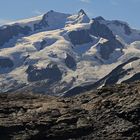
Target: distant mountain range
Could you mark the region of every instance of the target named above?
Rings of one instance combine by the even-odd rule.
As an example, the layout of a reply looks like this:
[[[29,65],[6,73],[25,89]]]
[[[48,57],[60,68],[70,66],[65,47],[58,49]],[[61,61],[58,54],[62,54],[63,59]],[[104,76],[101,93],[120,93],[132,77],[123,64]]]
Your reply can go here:
[[[0,93],[18,91],[20,92],[27,91],[35,93],[41,93],[62,96],[70,96],[92,88],[98,88],[106,85],[131,82],[136,80],[140,80],[140,30],[133,29],[125,22],[117,20],[107,20],[102,17],[98,17],[90,19],[86,13],[82,9],[77,13],[72,15],[56,12],[52,10],[43,15],[29,19],[27,19],[8,24],[0,27]]]

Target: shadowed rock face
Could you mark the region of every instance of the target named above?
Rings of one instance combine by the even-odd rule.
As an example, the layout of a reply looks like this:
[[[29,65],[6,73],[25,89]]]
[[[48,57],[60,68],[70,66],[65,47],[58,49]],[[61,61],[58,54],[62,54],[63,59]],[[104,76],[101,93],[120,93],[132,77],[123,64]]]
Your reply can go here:
[[[8,58],[0,58],[0,68],[10,68],[14,66],[14,64],[12,60]]]
[[[106,25],[102,24],[97,20],[94,20],[92,24],[91,25],[90,30],[89,28],[89,33],[97,37],[101,37],[109,40],[115,40],[115,37],[112,32]]]
[[[110,54],[114,52],[113,51],[117,48],[123,48],[123,46],[116,38],[113,34],[111,30],[105,25],[100,23],[98,20],[102,17],[98,17],[100,18],[94,19],[93,24],[92,22],[91,26],[89,30],[72,31],[69,33],[69,37],[73,45],[79,45],[92,42],[94,40],[91,37],[92,34],[93,36],[107,39],[108,41],[102,44],[99,44],[100,48],[100,54],[103,59],[109,59]]]
[[[125,83],[129,83],[135,81],[140,80],[140,73],[137,73],[135,74],[130,78],[122,82]]]
[[[42,40],[40,44],[41,46],[40,50],[41,50],[46,46],[44,45],[48,42],[44,40]]]
[[[123,22],[117,20],[113,20],[112,23],[118,26],[122,26],[124,29],[124,31],[126,35],[130,35],[132,33],[131,29],[127,23],[123,23]],[[102,17],[100,16],[93,19],[94,20],[98,22],[106,20]]]
[[[130,27],[126,24],[124,24],[119,21],[115,20],[114,23],[115,24],[118,26],[123,26],[124,28],[125,33],[126,35],[130,35],[132,33]]]
[[[36,24],[34,24],[34,31],[39,30],[40,30],[49,26],[47,20],[46,22],[46,18],[47,14],[45,14],[40,22]]]
[[[100,54],[103,59],[109,59],[110,54],[113,53],[116,48],[123,48],[123,45],[118,41],[114,39],[112,40],[110,42],[110,40],[102,44],[99,44],[100,48]]]
[[[105,20],[101,17],[96,17],[98,18],[95,18],[93,23],[92,24],[90,28],[89,33],[97,37],[101,37],[107,39],[108,41],[102,44],[99,44],[100,48],[100,54],[103,59],[109,59],[110,54],[114,52],[113,51],[117,48],[123,48],[123,46],[116,38],[113,34],[111,30],[105,25],[100,23],[99,20]]]
[[[29,82],[33,82],[47,79],[51,81],[51,82],[55,82],[56,81],[61,80],[62,76],[62,74],[58,67],[56,67],[58,66],[54,64],[50,64],[45,68],[38,69],[38,67],[34,66],[32,66],[32,65],[28,67],[27,71],[26,71],[28,75],[28,80]]]
[[[127,73],[133,69],[129,68],[131,69],[125,69],[127,70],[123,69],[124,66],[139,59],[140,59],[140,58],[134,57],[136,58],[132,58],[126,62],[121,64],[121,65],[118,66],[114,69],[107,75],[96,83],[95,82],[95,86],[97,85],[99,86],[104,83],[104,85],[112,85],[117,83],[119,79],[120,79],[126,75],[127,75]],[[134,77],[127,80],[126,79],[126,83],[131,82],[133,82],[137,80],[140,80],[139,78],[140,78],[138,75],[140,74],[136,75],[138,76],[137,79],[134,75]]]
[[[15,37],[21,34],[21,35],[25,35],[29,34],[30,30],[31,31],[30,27],[27,26],[23,27],[22,27],[18,25],[7,25],[0,28],[0,46],[4,45],[4,44],[14,37]]]
[[[16,93],[10,94],[0,94],[0,140],[18,140],[16,139],[24,140],[69,140],[67,139],[76,140],[120,140],[124,140],[128,139],[133,140],[139,140],[140,136],[140,82],[136,82],[129,85],[123,84],[119,85],[115,85],[111,87],[105,87],[99,90],[95,91],[90,91],[90,93],[85,93],[81,95],[68,98],[59,98],[42,95],[26,93],[20,94]]]
[[[65,61],[66,66],[71,69],[75,69],[76,67],[76,62],[73,57],[68,54],[67,55]]]
[[[88,30],[82,30],[78,31],[72,31],[69,33],[69,37],[73,45],[79,45],[88,43],[92,42],[92,38],[91,38],[89,33]]]
[[[43,41],[39,41],[34,43],[34,47],[39,51],[45,48],[47,43],[47,41],[45,40],[41,40]]]

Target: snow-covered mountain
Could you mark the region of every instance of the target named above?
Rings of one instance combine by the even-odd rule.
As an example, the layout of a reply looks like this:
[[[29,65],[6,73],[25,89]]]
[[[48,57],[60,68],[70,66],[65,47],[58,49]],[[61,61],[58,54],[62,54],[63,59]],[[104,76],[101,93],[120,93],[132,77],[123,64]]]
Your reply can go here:
[[[140,54],[140,31],[132,28],[127,23],[116,20],[109,21],[101,17],[90,19],[83,9],[76,14],[67,14],[56,12],[51,10],[45,14],[40,16],[11,23],[0,27],[0,92],[15,91],[15,90],[24,91],[28,90],[32,92],[38,92],[56,95],[64,93],[81,85],[88,85],[96,83],[105,77],[110,76],[110,73],[120,65],[124,64],[120,71],[117,71],[119,78],[114,83],[119,83],[131,79],[140,72],[139,59],[133,62],[129,61],[134,58],[139,58]],[[100,87],[103,84],[99,84]]]

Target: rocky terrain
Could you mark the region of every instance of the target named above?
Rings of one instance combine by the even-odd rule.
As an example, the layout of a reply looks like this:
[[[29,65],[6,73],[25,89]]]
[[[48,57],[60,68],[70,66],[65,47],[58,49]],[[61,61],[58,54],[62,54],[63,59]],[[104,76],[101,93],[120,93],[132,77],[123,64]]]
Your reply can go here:
[[[102,89],[87,91],[87,92],[70,98],[56,97],[45,95],[26,93],[18,94],[20,93],[0,94],[0,140],[67,140],[65,139],[74,140],[140,140],[140,82],[136,82],[129,84],[124,84],[103,87]]]

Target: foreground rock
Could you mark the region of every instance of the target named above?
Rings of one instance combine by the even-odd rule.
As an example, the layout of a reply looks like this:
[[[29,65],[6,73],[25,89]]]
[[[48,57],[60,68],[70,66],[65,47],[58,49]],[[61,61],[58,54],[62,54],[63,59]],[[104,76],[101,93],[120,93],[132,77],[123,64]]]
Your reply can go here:
[[[12,94],[0,94],[0,139],[3,140],[63,140],[68,139],[75,140],[140,140],[140,82],[136,82],[129,85],[124,84],[111,87],[105,87],[97,91],[91,91],[75,97],[67,98],[59,98],[42,95],[24,94],[26,93],[20,94],[16,93]]]

